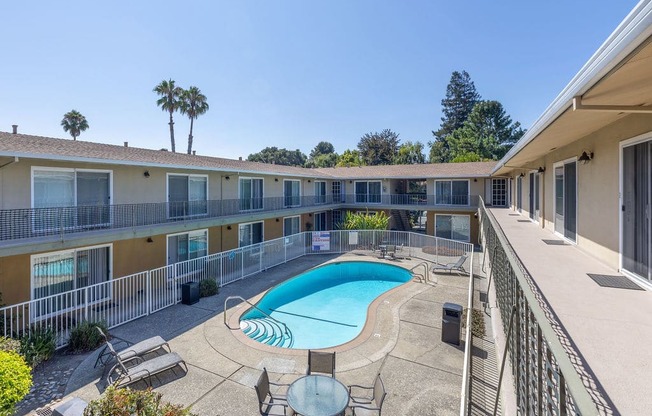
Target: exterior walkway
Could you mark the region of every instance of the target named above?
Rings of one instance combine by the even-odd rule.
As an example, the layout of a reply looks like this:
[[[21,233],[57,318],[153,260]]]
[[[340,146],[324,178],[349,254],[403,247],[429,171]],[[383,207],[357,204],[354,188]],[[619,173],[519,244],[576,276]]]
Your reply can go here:
[[[171,350],[179,353],[188,363],[189,370],[187,374],[180,370],[166,372],[159,383],[154,379],[154,388],[163,394],[165,400],[191,407],[197,415],[258,415],[257,400],[253,387],[263,367],[268,369],[273,381],[290,382],[306,372],[307,352],[299,350],[284,350],[263,346],[249,339],[244,339],[223,324],[223,300],[230,295],[241,295],[252,300],[274,285],[307,269],[329,260],[360,259],[361,253],[338,256],[307,256],[222,288],[220,295],[202,299],[195,306],[178,305],[114,329],[112,335],[133,342],[158,334],[170,341]],[[337,348],[336,377],[345,384],[371,385],[376,374],[381,372],[388,394],[382,414],[395,415],[459,415],[464,345],[456,346],[441,342],[441,311],[444,301],[465,305],[468,288],[468,277],[454,274],[433,275],[436,281],[429,284],[410,282],[381,296],[370,310],[373,319],[359,342]],[[93,369],[96,353],[88,357],[75,371],[66,388],[66,395],[80,397],[88,401],[97,398],[105,388],[101,369]],[[419,259],[394,261],[410,268],[419,263]],[[229,304],[229,319],[245,306]],[[134,387],[144,387],[144,383],[137,383]],[[365,254],[365,260],[374,258]]]
[[[540,290],[545,300],[570,340],[569,348],[573,348],[579,353],[576,362],[585,372],[583,378],[593,379],[597,384],[594,389],[603,405],[602,411],[606,413],[632,415],[650,414],[652,407],[652,397],[649,387],[652,383],[652,296],[651,291],[619,289],[599,286],[586,273],[619,275],[618,271],[608,267],[571,244],[559,245],[548,245],[541,240],[548,239],[562,240],[561,238],[531,222],[518,222],[525,217],[514,216],[511,209],[490,208],[490,212],[495,216],[516,253]]]

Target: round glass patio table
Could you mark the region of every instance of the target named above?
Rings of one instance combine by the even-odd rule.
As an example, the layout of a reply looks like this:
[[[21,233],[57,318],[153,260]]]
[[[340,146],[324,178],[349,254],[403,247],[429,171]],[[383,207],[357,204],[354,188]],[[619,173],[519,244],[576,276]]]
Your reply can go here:
[[[308,375],[298,379],[289,386],[287,393],[287,402],[292,409],[302,415],[309,416],[331,416],[341,414],[347,407],[349,400],[349,396],[347,388],[340,382],[332,377],[320,375]]]

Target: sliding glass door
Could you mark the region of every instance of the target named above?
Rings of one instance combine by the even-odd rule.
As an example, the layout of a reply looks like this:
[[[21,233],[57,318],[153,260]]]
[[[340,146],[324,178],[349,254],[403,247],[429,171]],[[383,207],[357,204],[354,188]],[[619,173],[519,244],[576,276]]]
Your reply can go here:
[[[555,203],[555,217],[554,222],[555,228],[555,232],[572,241],[576,241],[577,202],[577,164],[575,160],[555,164],[554,169],[554,175],[555,185],[554,189],[555,195],[554,201]]]
[[[652,280],[651,263],[652,255],[650,210],[652,198],[652,140],[623,147],[622,184],[622,244],[621,248],[622,262],[622,269],[648,280]]]
[[[540,198],[539,194],[540,190],[540,178],[541,174],[535,172],[531,172],[529,176],[529,215],[532,220],[538,222],[540,218]]]

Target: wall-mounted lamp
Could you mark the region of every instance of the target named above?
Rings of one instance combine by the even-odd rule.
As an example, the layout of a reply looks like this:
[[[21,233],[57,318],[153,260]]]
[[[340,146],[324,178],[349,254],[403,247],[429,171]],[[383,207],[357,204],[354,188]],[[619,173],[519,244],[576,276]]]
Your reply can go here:
[[[145,178],[149,178],[150,176],[150,174],[148,170],[145,170],[143,174]]]
[[[146,241],[148,243],[153,243],[154,240],[150,237],[148,237]]]
[[[309,213],[308,216],[311,217],[312,217],[312,213]]]
[[[229,176],[225,176],[225,178],[227,181],[231,179],[230,178]]]
[[[474,178],[473,181],[476,182],[477,182],[477,178]]]
[[[276,183],[277,182],[280,180],[277,178],[274,179]]]
[[[311,183],[311,180],[309,178],[307,182],[310,183]]]
[[[231,225],[228,225],[227,228],[227,230],[231,230],[232,229]]]
[[[280,221],[279,218],[276,218],[275,221],[278,222]]]
[[[587,152],[585,149],[580,156],[579,155],[578,161],[582,163],[582,164],[586,164],[592,160],[594,155],[594,153],[592,152]]]
[[[354,182],[352,181],[351,179],[349,182],[350,184]]]
[[[537,171],[539,173],[544,173],[546,169],[544,168],[546,167],[539,167]]]
[[[522,172],[523,173],[520,173],[519,177],[522,178],[526,175]]]

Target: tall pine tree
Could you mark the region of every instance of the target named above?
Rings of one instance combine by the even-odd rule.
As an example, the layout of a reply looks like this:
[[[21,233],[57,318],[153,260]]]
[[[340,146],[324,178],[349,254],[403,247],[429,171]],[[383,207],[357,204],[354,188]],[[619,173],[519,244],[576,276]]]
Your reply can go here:
[[[465,71],[460,72],[454,71],[448,84],[445,98],[441,100],[443,114],[439,130],[433,131],[434,141],[428,143],[430,147],[430,163],[436,163],[449,162],[452,158],[450,154],[450,147],[447,139],[449,135],[459,128],[461,128],[471,112],[476,103],[481,99],[469,74]]]

